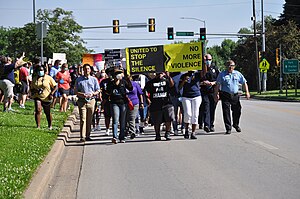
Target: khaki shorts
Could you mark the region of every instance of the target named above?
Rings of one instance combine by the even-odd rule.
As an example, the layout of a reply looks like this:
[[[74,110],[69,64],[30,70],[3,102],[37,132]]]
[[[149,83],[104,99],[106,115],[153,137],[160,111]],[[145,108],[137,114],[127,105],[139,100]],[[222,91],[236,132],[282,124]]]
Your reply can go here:
[[[174,113],[174,109],[173,105],[169,104],[171,105],[165,105],[162,109],[161,111],[150,112],[151,119],[153,123],[154,124],[161,124],[165,122],[169,122],[174,121],[175,117]]]
[[[10,80],[4,79],[5,80],[0,80],[0,89],[2,90],[4,94],[4,98],[6,99],[8,98],[12,98],[14,95],[13,91],[14,85]]]

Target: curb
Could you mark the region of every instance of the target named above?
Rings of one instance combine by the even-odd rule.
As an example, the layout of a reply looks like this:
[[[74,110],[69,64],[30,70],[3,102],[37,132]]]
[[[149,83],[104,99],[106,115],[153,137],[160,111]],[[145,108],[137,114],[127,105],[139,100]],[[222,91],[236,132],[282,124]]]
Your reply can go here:
[[[33,199],[38,199],[43,198],[44,193],[45,195],[45,190],[49,187],[49,183],[51,179],[54,175],[55,171],[58,166],[64,151],[65,147],[65,141],[64,139],[60,139],[60,137],[65,137],[66,133],[68,138],[69,137],[74,126],[77,120],[78,112],[78,107],[75,106],[73,111],[69,117],[67,119],[62,130],[59,134],[56,140],[48,154],[42,163],[38,168],[34,174],[27,188],[23,194],[24,198]]]

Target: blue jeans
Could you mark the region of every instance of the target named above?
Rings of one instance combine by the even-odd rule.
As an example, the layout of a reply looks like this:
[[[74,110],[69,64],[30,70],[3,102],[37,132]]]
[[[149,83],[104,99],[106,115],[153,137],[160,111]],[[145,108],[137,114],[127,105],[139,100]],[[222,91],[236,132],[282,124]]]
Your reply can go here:
[[[118,124],[120,121],[120,132],[119,139],[121,140],[125,140],[125,133],[126,115],[126,104],[113,104],[112,102],[111,107],[111,111],[112,117],[113,129],[112,127],[113,133],[113,138],[118,138]]]

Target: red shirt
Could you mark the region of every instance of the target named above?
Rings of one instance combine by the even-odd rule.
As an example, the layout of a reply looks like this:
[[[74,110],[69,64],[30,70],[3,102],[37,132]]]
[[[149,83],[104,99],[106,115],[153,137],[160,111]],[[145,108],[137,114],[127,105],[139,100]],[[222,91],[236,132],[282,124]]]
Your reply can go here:
[[[63,88],[65,90],[69,90],[70,88],[70,84],[71,80],[70,76],[69,71],[65,71],[63,74],[61,71],[59,71],[56,76],[56,79],[58,83],[58,88]]]
[[[28,75],[29,77],[29,75],[28,71],[26,67],[21,67],[19,73],[19,80],[22,81],[28,81],[26,79]]]

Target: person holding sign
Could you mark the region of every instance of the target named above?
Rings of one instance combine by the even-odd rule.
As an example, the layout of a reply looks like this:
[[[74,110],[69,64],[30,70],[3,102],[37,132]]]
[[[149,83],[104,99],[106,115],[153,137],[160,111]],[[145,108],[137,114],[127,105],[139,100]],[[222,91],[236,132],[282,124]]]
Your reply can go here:
[[[155,77],[146,83],[144,89],[146,92],[146,97],[150,108],[149,110],[151,119],[154,125],[156,136],[155,141],[161,141],[160,129],[161,123],[165,123],[166,128],[165,137],[167,141],[171,140],[170,135],[171,123],[174,119],[174,108],[170,99],[170,93],[171,89],[174,85],[174,83],[168,72],[162,72],[158,73],[157,72]]]
[[[126,74],[124,79],[124,72],[122,69],[116,68],[113,73],[111,81],[108,82],[107,86],[107,90],[109,97],[111,109],[112,118],[113,122],[113,134],[112,143],[116,144],[117,142],[118,137],[119,139],[120,143],[125,143],[125,135],[126,113],[126,109],[128,101],[126,94],[126,88],[129,92],[130,91],[134,90],[131,82],[127,74]],[[118,134],[118,123],[120,123],[120,132],[119,137]]]
[[[246,98],[249,99],[250,95],[248,88],[247,82],[243,75],[238,71],[234,70],[235,68],[235,63],[231,60],[226,61],[227,70],[222,71],[217,78],[217,86],[215,90],[215,97],[216,103],[220,97],[222,104],[222,108],[224,124],[225,124],[226,134],[231,134],[231,129],[233,125],[237,132],[241,132],[241,128],[239,126],[239,122],[241,114],[241,110],[240,97],[238,93],[239,88],[239,84],[243,84],[245,88],[246,94]],[[230,108],[232,110],[233,124],[232,126],[231,122],[231,114]]]
[[[182,104],[184,113],[185,131],[184,137],[185,139],[189,139],[189,134],[188,130],[189,128],[189,124],[192,124],[192,132],[190,136],[190,139],[197,139],[196,135],[195,134],[196,126],[198,123],[199,109],[201,102],[201,97],[200,86],[199,86],[201,79],[201,74],[200,72],[188,71],[187,73],[183,74],[180,78],[178,89],[183,89],[182,98]]]

